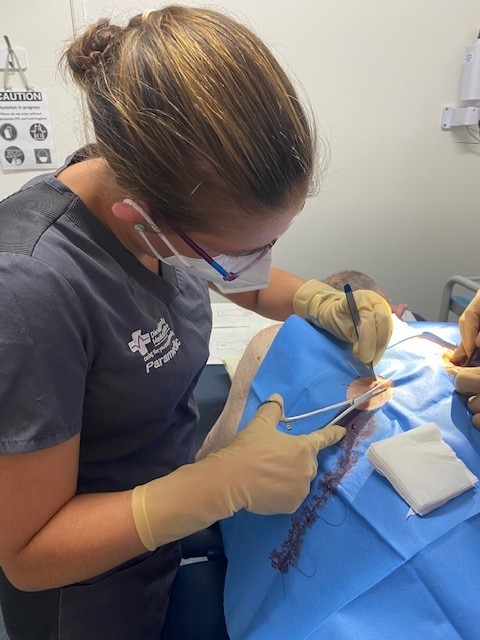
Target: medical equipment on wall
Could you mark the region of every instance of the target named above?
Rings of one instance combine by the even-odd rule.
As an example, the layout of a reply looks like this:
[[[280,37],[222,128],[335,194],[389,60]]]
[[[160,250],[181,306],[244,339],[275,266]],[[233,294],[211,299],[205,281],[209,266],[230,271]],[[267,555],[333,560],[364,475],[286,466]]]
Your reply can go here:
[[[480,32],[475,42],[466,49],[463,67],[460,94],[460,100],[464,101],[468,101],[472,100],[476,101],[480,100]]]
[[[29,84],[26,74],[24,72],[27,66],[25,49],[21,48],[13,48],[8,37],[4,34],[3,38],[7,47],[6,49],[0,49],[0,67],[3,71],[3,87],[5,91],[9,90],[12,88],[10,84],[10,78],[11,74],[18,72],[22,80],[25,89],[28,90],[32,88]]]
[[[460,100],[471,103],[480,101],[480,32],[475,42],[466,48],[465,56],[462,71],[460,91]],[[473,104],[460,107],[445,107],[442,112],[442,118],[441,125],[443,129],[449,129],[458,126],[467,126],[478,125],[480,120],[480,106]]]

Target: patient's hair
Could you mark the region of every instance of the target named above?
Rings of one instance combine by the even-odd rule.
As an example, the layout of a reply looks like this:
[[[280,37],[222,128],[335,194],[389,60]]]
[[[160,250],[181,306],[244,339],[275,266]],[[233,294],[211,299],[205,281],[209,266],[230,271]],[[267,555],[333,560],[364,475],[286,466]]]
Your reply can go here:
[[[335,273],[321,280],[335,289],[342,290],[345,284],[350,284],[353,291],[354,290],[373,290],[390,302],[390,298],[384,293],[373,279],[364,273],[356,270],[343,270]]]
[[[75,80],[85,92],[96,138],[95,151],[108,162],[120,186],[147,204],[153,217],[166,219],[178,230],[216,231],[229,228],[236,222],[228,213],[228,205],[234,203],[243,208],[244,216],[272,215],[289,207],[293,201],[315,190],[324,165],[316,159],[317,139],[312,118],[308,117],[291,82],[272,54],[257,36],[242,24],[220,12],[171,4],[159,10],[135,15],[124,28],[103,19],[88,28],[65,52],[64,59]]]

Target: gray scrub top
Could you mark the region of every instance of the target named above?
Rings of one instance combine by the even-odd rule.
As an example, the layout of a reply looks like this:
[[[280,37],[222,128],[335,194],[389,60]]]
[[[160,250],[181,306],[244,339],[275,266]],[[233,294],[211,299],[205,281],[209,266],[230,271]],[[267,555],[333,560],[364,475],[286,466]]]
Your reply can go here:
[[[154,274],[137,261],[76,195],[51,174],[0,202],[0,365],[0,453],[7,454],[33,451],[56,445],[80,433],[81,441],[78,493],[124,490],[166,474],[190,460],[192,442],[198,414],[192,390],[207,359],[211,317],[207,283],[162,262],[162,277]]]
[[[193,390],[208,357],[211,316],[207,284],[200,279],[162,263],[162,276],[156,275],[143,266],[69,189],[52,175],[29,182],[25,188],[0,202],[0,455],[29,452],[51,447],[80,433],[78,493],[121,491],[166,474],[191,460],[192,443],[198,415]],[[11,640],[81,640],[99,638],[103,640],[159,640],[168,604],[169,592],[180,561],[179,543],[175,542],[141,555],[99,576],[64,588],[25,593],[12,586],[0,569],[0,602],[7,631]]]

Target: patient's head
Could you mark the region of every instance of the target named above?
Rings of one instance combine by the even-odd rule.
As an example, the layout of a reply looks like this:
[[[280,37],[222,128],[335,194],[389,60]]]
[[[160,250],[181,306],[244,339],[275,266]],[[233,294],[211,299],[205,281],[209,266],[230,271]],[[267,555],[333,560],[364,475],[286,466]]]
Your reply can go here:
[[[343,290],[344,285],[348,283],[353,290],[373,290],[384,298],[389,302],[392,311],[397,317],[401,319],[407,309],[407,305],[403,303],[395,304],[392,301],[380,288],[374,280],[364,273],[356,270],[343,270],[335,273],[321,280],[335,289]]]

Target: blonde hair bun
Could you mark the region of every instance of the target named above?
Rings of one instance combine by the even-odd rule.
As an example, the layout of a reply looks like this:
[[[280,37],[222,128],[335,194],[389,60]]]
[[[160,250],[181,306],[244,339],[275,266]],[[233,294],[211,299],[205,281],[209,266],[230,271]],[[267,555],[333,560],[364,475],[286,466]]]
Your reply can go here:
[[[132,199],[140,199],[149,207],[152,219],[180,231],[222,232],[283,211],[305,197],[315,183],[316,144],[315,123],[302,106],[292,82],[265,44],[247,27],[224,13],[180,5],[168,5],[159,10],[134,15],[124,28],[112,26],[107,19],[99,21],[72,43],[66,54],[66,61],[85,94],[94,129],[96,153],[106,161],[117,182]]]
[[[65,53],[65,60],[75,80],[82,84],[86,84],[90,81],[95,70],[105,59],[106,54],[119,39],[123,33],[123,29],[116,25],[111,25],[108,19],[101,19],[96,23],[87,28],[83,34],[71,45]]]

